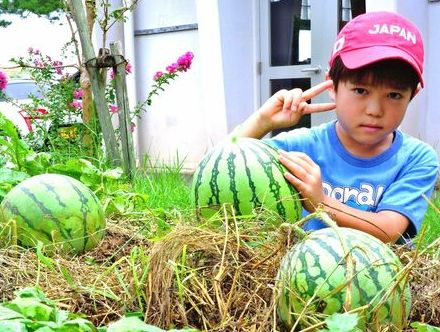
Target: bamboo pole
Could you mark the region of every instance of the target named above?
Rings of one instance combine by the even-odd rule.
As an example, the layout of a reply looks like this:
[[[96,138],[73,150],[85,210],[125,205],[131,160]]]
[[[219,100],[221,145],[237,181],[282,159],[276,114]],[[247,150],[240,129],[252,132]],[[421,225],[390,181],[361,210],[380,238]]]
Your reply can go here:
[[[122,46],[120,41],[116,41],[111,43],[110,44],[110,49],[116,63],[115,78],[115,83],[116,95],[118,110],[119,127],[121,139],[122,161],[122,165],[125,173],[130,176],[136,165],[132,131],[131,126],[130,112],[126,82],[126,71],[125,73],[126,62],[122,53]]]

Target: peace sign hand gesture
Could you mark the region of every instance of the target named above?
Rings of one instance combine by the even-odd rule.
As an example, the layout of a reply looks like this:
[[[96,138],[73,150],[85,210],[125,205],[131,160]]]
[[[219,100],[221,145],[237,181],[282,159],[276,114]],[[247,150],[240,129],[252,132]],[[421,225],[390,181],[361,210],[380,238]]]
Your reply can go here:
[[[307,101],[332,87],[334,82],[327,80],[305,91],[298,88],[290,90],[281,90],[277,92],[264,103],[262,107],[241,126],[236,134],[242,136],[258,138],[262,137],[272,130],[280,128],[285,128],[297,124],[303,115],[308,114],[333,110],[335,107],[335,103],[326,103],[308,104]]]

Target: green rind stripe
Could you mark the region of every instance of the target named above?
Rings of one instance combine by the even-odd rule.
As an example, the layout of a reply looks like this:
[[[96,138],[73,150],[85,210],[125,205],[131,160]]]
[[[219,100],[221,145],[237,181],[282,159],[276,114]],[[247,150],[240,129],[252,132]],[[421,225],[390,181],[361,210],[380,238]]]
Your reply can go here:
[[[82,251],[85,251],[87,246],[87,242],[89,241],[89,236],[87,232],[87,221],[88,213],[91,212],[90,209],[88,202],[89,200],[84,194],[82,190],[72,181],[69,179],[67,179],[67,182],[69,182],[73,189],[76,193],[78,196],[80,204],[80,210],[82,214],[83,240]],[[71,234],[69,234],[71,238],[72,238]]]
[[[218,186],[217,179],[220,173],[219,169],[219,165],[222,159],[223,155],[223,149],[221,149],[219,154],[217,158],[216,158],[214,162],[214,166],[212,167],[211,176],[209,183],[209,184],[211,195],[208,199],[208,202],[207,202],[209,206],[214,205],[220,205],[220,191]]]
[[[211,150],[199,164],[198,166],[196,179],[195,182],[193,190],[194,192],[194,197],[196,206],[200,205],[199,204],[199,191],[200,187],[202,184],[202,179],[206,165],[207,165],[214,151],[215,150]]]
[[[276,160],[277,156],[277,151],[272,147],[267,144],[263,143],[261,143],[261,149],[267,152],[267,154],[271,154]],[[278,163],[274,163],[274,164],[278,169],[280,173],[284,175],[284,174],[287,170],[286,169],[282,164],[277,162]],[[289,190],[292,197],[298,197],[298,194],[296,190],[292,185],[288,185]]]
[[[25,186],[18,186],[17,189],[21,192],[33,202],[45,216],[48,216],[50,220],[54,222],[58,230],[63,238],[72,240],[71,234],[61,227],[61,221],[53,215],[52,211],[47,208],[42,201],[38,200],[36,196]],[[57,196],[57,195],[53,187],[46,183],[41,182],[47,189],[48,191]],[[35,227],[32,221],[28,219],[23,219],[30,228],[35,229]],[[47,232],[44,232],[48,238],[52,240],[52,236],[49,232],[49,236],[47,236]],[[71,242],[66,242],[73,248],[74,248]]]
[[[280,190],[281,186],[275,179],[274,175],[272,171],[273,161],[272,162],[273,156],[269,154],[270,161],[268,162],[262,159],[258,151],[250,145],[250,150],[254,152],[267,177],[269,181],[269,191],[272,195],[276,203],[276,208],[278,213],[286,220],[286,210],[281,199],[280,194]],[[263,152],[265,150],[259,150]]]
[[[226,159],[227,169],[228,175],[230,180],[229,185],[229,190],[231,191],[232,195],[232,201],[236,214],[241,215],[240,205],[240,201],[238,197],[238,193],[236,185],[236,177],[235,166],[234,162],[236,158],[236,154],[235,153],[231,151]]]
[[[247,177],[250,190],[251,190],[252,196],[250,200],[250,201],[255,209],[256,208],[262,205],[262,203],[259,199],[257,194],[256,193],[257,188],[254,181],[253,182],[251,171],[248,165],[248,159],[244,149],[240,149],[240,152],[243,159],[244,163],[245,172]]]
[[[49,217],[56,225],[61,235],[65,238],[71,238],[70,234],[64,230],[61,226],[61,221],[53,215],[52,211],[46,207],[42,201],[38,200],[38,199],[35,195],[35,194],[30,191],[29,188],[23,186],[18,189],[26,196],[38,207],[43,214],[44,215]],[[54,187],[49,186],[48,184],[44,183],[44,184],[47,188],[52,194],[57,195],[55,191],[54,192]],[[35,227],[33,226],[29,225],[33,228]]]
[[[4,201],[3,200],[2,207],[3,207],[5,212],[9,212],[9,214],[16,216],[17,216],[23,220],[28,227],[34,230],[34,226],[32,220],[31,220],[21,213],[16,205],[13,204],[8,200]],[[38,230],[47,238],[48,242],[49,242],[53,240],[51,234],[46,232],[43,230]]]

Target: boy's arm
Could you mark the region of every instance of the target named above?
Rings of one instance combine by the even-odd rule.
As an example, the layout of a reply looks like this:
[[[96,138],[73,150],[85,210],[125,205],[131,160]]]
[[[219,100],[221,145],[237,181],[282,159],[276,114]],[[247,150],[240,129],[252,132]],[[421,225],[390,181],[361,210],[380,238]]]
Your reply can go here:
[[[370,234],[383,241],[392,243],[396,242],[407,229],[410,223],[408,219],[403,215],[397,212],[388,210],[389,211],[371,212],[365,211],[353,208],[334,199],[327,196],[325,196],[322,203],[326,212],[336,221],[339,226],[352,228],[360,230]]]
[[[303,207],[310,212],[314,212],[318,206],[323,206],[325,211],[329,213],[332,218],[339,226],[357,229],[368,233],[376,237],[384,242],[395,242],[406,230],[409,225],[409,220],[403,215],[397,212],[388,210],[377,212],[370,212],[357,209],[344,204],[333,198],[329,197],[324,194],[322,183],[320,167],[313,162],[306,154],[299,152],[290,152],[280,151],[279,161],[289,170],[285,174],[286,179],[299,191],[303,199]]]
[[[430,196],[438,174],[438,168],[435,156],[426,159],[429,165],[413,170],[411,177],[407,172],[406,186],[410,188],[412,196],[406,195],[398,201],[386,204],[377,212],[369,212],[354,208],[324,194],[322,183],[320,167],[316,164],[306,154],[299,152],[288,152],[280,151],[280,160],[287,169],[285,177],[300,193],[303,200],[303,207],[308,211],[313,213],[318,206],[324,206],[324,210],[329,213],[339,226],[354,228],[368,233],[378,238],[384,242],[394,242],[409,229],[410,221],[405,215],[411,216],[420,222],[426,209],[426,204],[422,195]],[[405,182],[395,182],[395,188],[388,190],[388,195],[394,197],[394,191],[402,191],[405,186]],[[413,179],[418,179],[416,185]],[[413,193],[419,187],[419,192]],[[400,205],[400,209],[393,210]],[[417,215],[413,212],[417,208]],[[428,161],[435,158],[433,162]],[[410,207],[405,205],[409,203]]]
[[[242,124],[234,130],[233,134],[239,137],[244,137],[261,138],[274,129],[286,128],[297,124],[303,115],[318,112],[333,110],[335,107],[335,103],[308,104],[307,101],[324,91],[333,87],[333,83],[330,79],[303,92],[301,89],[283,90],[277,92],[265,102],[259,110],[253,114]]]

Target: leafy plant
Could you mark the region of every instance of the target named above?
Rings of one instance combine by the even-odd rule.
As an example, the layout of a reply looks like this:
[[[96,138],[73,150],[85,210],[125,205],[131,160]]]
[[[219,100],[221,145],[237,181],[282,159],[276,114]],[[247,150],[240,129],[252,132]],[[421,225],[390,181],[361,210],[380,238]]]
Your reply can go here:
[[[0,304],[0,331],[5,332],[67,332],[162,332],[166,331],[155,326],[144,323],[138,315],[128,315],[115,322],[105,326],[97,328],[89,321],[78,314],[74,314],[58,308],[55,302],[47,298],[40,288],[36,287],[29,287],[17,291],[13,300]],[[168,331],[172,332],[197,332],[198,330],[189,328],[180,330],[174,329]]]
[[[326,332],[362,332],[357,326],[359,321],[359,317],[357,313],[347,313],[339,314],[337,313],[332,315],[325,319],[325,322],[327,326],[327,329],[323,329],[319,331]]]
[[[424,231],[419,234],[416,240],[421,243],[421,247],[426,247],[440,237],[440,226],[438,222],[440,215],[440,192],[436,191],[433,195],[432,199],[429,201],[428,208],[426,213],[422,225],[422,230]]]
[[[440,328],[432,326],[428,324],[419,322],[414,322],[410,324],[417,332],[440,332]]]
[[[47,298],[41,290],[37,288],[32,287],[30,288],[25,288],[16,292],[16,298],[0,305],[0,330],[10,332],[33,331],[52,331],[93,332],[97,331],[93,324],[79,315],[73,314],[63,310],[58,309],[55,303]]]

